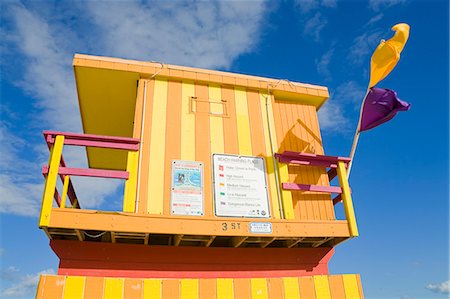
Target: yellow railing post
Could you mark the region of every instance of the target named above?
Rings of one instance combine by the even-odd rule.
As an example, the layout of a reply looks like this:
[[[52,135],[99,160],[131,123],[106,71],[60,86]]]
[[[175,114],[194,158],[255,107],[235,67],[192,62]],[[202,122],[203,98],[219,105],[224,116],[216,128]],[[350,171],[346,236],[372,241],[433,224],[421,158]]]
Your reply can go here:
[[[291,192],[287,190],[283,190],[282,185],[281,187],[282,182],[287,182],[289,181],[289,177],[288,166],[287,164],[277,162],[279,173],[280,184],[279,187],[281,191],[282,202],[284,215],[284,219],[295,219],[295,217],[293,205],[292,194]]]
[[[66,202],[70,177],[71,176],[67,175],[64,178],[63,191],[61,197],[60,209],[61,208],[65,208],[66,206]]]
[[[51,149],[50,153],[48,174],[46,179],[43,196],[39,223],[39,227],[44,227],[49,225],[51,209],[52,209],[52,204],[55,191],[58,174],[58,171],[61,159],[64,142],[64,136],[60,135],[56,136],[54,144]]]
[[[130,151],[128,153],[127,166],[127,170],[129,174],[129,178],[125,183],[124,193],[123,212],[135,212],[135,206],[137,190],[138,167],[139,151]]]
[[[355,216],[349,184],[348,185],[347,173],[344,161],[338,161],[337,172],[340,186],[342,190],[342,194],[341,195],[347,220],[350,233],[351,237],[356,237],[359,235]]]

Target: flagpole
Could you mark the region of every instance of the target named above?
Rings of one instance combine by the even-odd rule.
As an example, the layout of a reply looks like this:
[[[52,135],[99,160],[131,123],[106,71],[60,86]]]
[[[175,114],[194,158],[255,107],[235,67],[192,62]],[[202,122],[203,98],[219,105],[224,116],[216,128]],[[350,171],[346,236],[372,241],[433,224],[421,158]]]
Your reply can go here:
[[[351,171],[352,166],[354,157],[358,143],[360,134],[360,130],[362,114],[365,101],[370,90],[369,86],[366,91],[366,93],[363,99],[360,109],[359,117],[357,127],[354,136],[352,147],[350,153],[350,157],[349,155],[350,160],[347,171],[347,178],[349,178]]]

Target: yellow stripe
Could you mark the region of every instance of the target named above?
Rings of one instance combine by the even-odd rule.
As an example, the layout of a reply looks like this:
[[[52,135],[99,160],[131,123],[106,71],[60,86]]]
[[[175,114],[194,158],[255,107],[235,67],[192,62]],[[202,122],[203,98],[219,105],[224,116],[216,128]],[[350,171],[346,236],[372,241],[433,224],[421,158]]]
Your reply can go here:
[[[251,281],[252,299],[268,299],[267,284],[267,282],[265,278],[252,278]]]
[[[284,279],[283,277],[284,295],[284,299],[300,299],[299,286],[299,281],[297,277],[285,277]]]
[[[129,177],[125,184],[124,195],[123,212],[134,212],[135,210],[136,195],[137,189],[137,179],[138,165],[139,151],[130,151],[128,153],[127,166],[127,170],[129,174]]]
[[[209,92],[210,110],[211,115],[210,118],[210,131],[211,153],[224,153],[224,143],[223,120],[223,112],[224,114],[221,98],[221,90],[220,86],[216,85],[209,85],[208,92]],[[218,104],[212,104],[214,103],[220,103]]]
[[[344,285],[345,295],[347,299],[360,299],[358,284],[357,280],[356,275],[352,274],[344,274],[346,275],[342,275],[343,283]]]
[[[145,279],[144,282],[144,289],[143,298],[146,299],[160,299],[161,297],[162,291],[161,280],[159,279]]]
[[[330,288],[329,289],[328,276],[326,275],[322,275],[318,276],[314,276],[314,282],[316,298],[319,299],[331,299]]]
[[[148,185],[148,195],[147,209],[150,214],[163,214],[163,208],[164,175],[161,174],[164,169],[165,153],[166,123],[167,97],[168,81],[161,79],[156,79],[154,89],[153,109],[152,114],[152,121],[150,137],[151,142],[150,147],[150,151]]]
[[[279,172],[280,184],[282,200],[284,214],[284,218],[287,219],[294,219],[295,217],[293,206],[293,204],[292,195],[290,191],[284,190],[282,189],[281,184],[281,183],[285,182],[289,182],[289,180],[288,165],[283,163],[277,163]]]
[[[123,289],[124,285],[123,280],[122,278],[105,278],[104,284],[104,299],[112,299],[123,298]]]
[[[267,116],[267,111],[266,100],[267,94],[260,94],[260,103],[261,109],[265,143],[265,146],[267,154],[266,160],[268,172],[268,182],[270,186],[270,195],[272,203],[272,211],[274,219],[281,219],[280,210],[277,189],[278,187],[275,179],[274,168],[274,160],[270,138],[268,121]],[[272,136],[271,134],[273,148],[277,150],[277,141],[275,132],[271,128]],[[271,108],[269,105],[269,112],[272,116]]]
[[[217,299],[230,299],[234,298],[233,281],[233,279],[223,279],[219,278],[218,280],[217,278]]]
[[[84,289],[85,281],[85,277],[73,276],[68,276],[65,281],[63,298],[66,299],[70,299],[83,298]]]
[[[40,227],[47,226],[49,225],[51,209],[55,191],[58,174],[59,166],[61,158],[64,142],[64,136],[56,136],[54,144],[50,150],[49,165],[49,171],[46,179],[43,196],[39,224]]]
[[[198,299],[199,295],[198,283],[198,279],[182,279],[181,282],[181,299]]]
[[[238,135],[238,139],[239,153],[242,155],[252,156],[251,137],[248,110],[247,96],[245,88],[237,87],[235,89],[235,100],[236,112]]]
[[[64,177],[63,189],[61,197],[60,208],[65,208],[66,206],[66,202],[68,190],[70,178],[69,174]]]
[[[195,87],[193,83],[186,82],[182,81],[181,120],[181,160],[195,161],[195,114],[191,113],[190,104],[190,97],[195,96]]]
[[[347,173],[344,162],[340,161],[339,160],[338,165],[337,171],[340,187],[341,185],[342,193],[341,195],[350,233],[351,236],[355,237],[359,235],[357,226],[356,219],[351,196],[350,189],[347,177]]]

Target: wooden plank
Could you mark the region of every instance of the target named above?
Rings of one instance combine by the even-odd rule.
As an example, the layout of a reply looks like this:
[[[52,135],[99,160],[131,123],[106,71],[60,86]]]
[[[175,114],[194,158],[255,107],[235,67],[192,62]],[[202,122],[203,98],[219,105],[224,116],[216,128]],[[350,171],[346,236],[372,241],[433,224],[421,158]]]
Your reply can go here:
[[[345,293],[342,277],[342,275],[330,275],[329,277],[328,275],[329,284],[330,288],[331,298],[346,298]],[[355,299],[357,298],[356,296]]]
[[[275,131],[274,133],[273,128],[269,127],[269,122],[268,117],[271,118],[273,113],[267,110],[272,108],[267,106],[271,104],[267,94],[261,93],[260,92],[259,96],[261,115],[262,126],[264,139],[265,148],[265,152],[264,154],[266,162],[267,174],[267,184],[268,182],[270,201],[271,205],[272,217],[276,219],[281,219],[281,213],[279,204],[280,200],[278,196],[277,188],[279,188],[275,178],[274,167],[275,163],[273,155],[272,147],[277,148],[276,136]]]
[[[138,200],[137,204],[138,212],[142,214],[148,214],[147,210],[148,188],[149,183],[150,155],[150,145],[152,141],[153,136],[151,135],[152,129],[153,106],[154,98],[155,80],[146,81],[145,96],[143,110],[144,117],[142,126],[143,130],[142,135],[143,137],[141,149],[141,159],[139,169],[139,189]]]
[[[129,298],[129,299],[138,298],[142,298],[143,294],[143,281],[142,279],[134,278],[126,278],[124,281],[124,286],[123,297],[124,299]]]
[[[236,299],[240,298],[244,299],[249,298],[251,298],[252,295],[251,290],[251,283],[250,279],[246,278],[241,278],[239,279],[234,279],[234,295]]]
[[[221,91],[222,99],[226,101],[227,105],[227,109],[228,117],[224,117],[223,121],[224,139],[224,151],[229,154],[238,154],[239,152],[238,139],[237,122],[235,102],[235,92],[233,87],[222,86]]]
[[[330,193],[342,193],[342,189],[339,187],[332,186],[312,185],[303,184],[289,183],[282,183],[282,187],[284,190],[303,191],[319,192]]]
[[[73,141],[74,140],[96,141],[100,141],[116,143],[135,144],[139,144],[139,139],[135,138],[124,137],[114,136],[100,135],[92,134],[76,133],[68,132],[52,131],[46,130],[42,132],[46,138],[49,143],[53,143],[55,140],[54,138],[59,135],[64,135],[65,139]],[[46,137],[51,136],[50,140]]]
[[[343,274],[342,277],[345,293],[345,298],[350,299],[360,299],[359,289],[358,286],[358,282],[355,274]]]
[[[169,81],[168,84],[167,107],[166,116],[165,158],[163,174],[164,172],[164,187],[163,214],[167,215],[171,214],[170,208],[172,176],[172,161],[181,159],[181,142],[182,102],[182,83],[175,81]]]
[[[174,238],[174,246],[179,246],[180,243],[183,237],[183,235],[176,235],[172,238]]]
[[[356,220],[355,214],[352,201],[352,198],[348,181],[346,168],[344,162],[339,161],[337,171],[340,185],[342,189],[342,193],[341,195],[347,220],[348,222],[350,234],[351,236],[356,237],[359,235]]]
[[[137,190],[138,173],[139,159],[139,152],[129,152],[127,160],[127,172],[129,177],[125,183],[124,191],[123,210],[125,212],[134,212],[135,210]]]
[[[223,120],[225,112],[223,108],[222,103],[221,87],[218,85],[210,84],[208,88],[208,95],[210,107],[210,140],[211,154],[220,153],[224,153],[224,135]]]
[[[300,299],[299,282],[298,277],[286,277],[281,279],[283,280],[284,295],[283,299]]]
[[[63,189],[61,197],[61,201],[59,205],[61,208],[65,208],[66,206],[66,202],[68,190],[69,186],[70,176],[66,175],[64,178]]]
[[[189,161],[195,161],[195,118],[196,120],[195,114],[191,112],[190,107],[190,97],[195,97],[195,87],[193,83],[188,81],[183,81],[182,84],[181,112],[181,159]]]
[[[283,282],[281,278],[277,277],[276,278],[272,277],[267,279],[268,287],[268,296],[270,299],[283,298],[284,293],[283,286]]]
[[[166,127],[167,95],[168,91],[168,84],[167,80],[159,79],[155,80],[152,122],[151,130],[150,159],[148,185],[148,192],[151,196],[147,197],[147,211],[151,214],[163,214],[164,181],[164,176],[160,173],[164,169],[165,149]]]
[[[300,293],[300,298],[308,298],[315,299],[313,298],[321,299],[323,298],[317,297],[316,296],[314,282],[313,277],[311,276],[308,276],[304,277],[300,277],[299,279]]]
[[[180,299],[198,299],[199,297],[199,280],[197,279],[181,279],[180,294]]]
[[[56,136],[55,143],[50,150],[49,165],[49,170],[47,178],[45,183],[42,201],[41,212],[39,222],[39,227],[48,226],[50,219],[50,215],[52,207],[52,203],[55,191],[58,173],[59,166],[62,155],[63,146],[64,142],[64,136]]]
[[[240,155],[251,156],[252,154],[251,135],[249,119],[249,114],[248,107],[247,96],[245,88],[235,87],[235,97],[236,113],[238,133],[238,139],[239,153]]]
[[[216,281],[217,298],[215,299],[226,299],[235,298],[234,295],[234,290],[233,279],[223,278],[218,278]]]
[[[104,279],[103,277],[99,277],[87,276],[86,278],[84,290],[84,298],[102,298],[103,296]]]
[[[236,248],[237,247],[239,247],[248,237],[246,236],[242,236],[244,237],[232,237],[232,246]]]
[[[331,299],[331,297],[328,280],[328,276],[326,275],[320,275],[318,276],[314,276],[314,286],[315,290],[316,298],[325,299]]]
[[[58,173],[62,175],[84,176],[91,177],[107,178],[124,179],[128,179],[129,175],[127,171],[111,170],[96,169],[88,168],[77,168],[59,167]],[[50,171],[48,166],[44,166],[42,169],[42,173],[46,174]]]
[[[252,299],[268,299],[267,282],[266,278],[252,278],[251,281]]]
[[[205,299],[216,298],[216,279],[200,279],[199,282],[199,299]]]
[[[103,298],[106,299],[111,299],[122,298],[123,296],[124,283],[124,279],[122,278],[105,278],[104,281],[104,294]]]
[[[162,280],[160,279],[144,279],[143,282],[144,289],[143,294],[143,298],[147,299],[161,299],[162,293]]]
[[[166,298],[180,298],[180,280],[178,279],[164,279],[166,280],[162,280],[162,293],[161,297],[165,299]]]

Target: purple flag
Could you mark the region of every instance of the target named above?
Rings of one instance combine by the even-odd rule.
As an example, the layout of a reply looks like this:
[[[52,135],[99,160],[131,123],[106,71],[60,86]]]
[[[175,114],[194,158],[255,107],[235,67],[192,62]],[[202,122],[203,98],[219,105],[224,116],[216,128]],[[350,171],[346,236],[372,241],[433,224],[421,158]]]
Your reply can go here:
[[[380,88],[372,87],[369,92],[364,103],[363,109],[361,117],[360,132],[368,130],[388,121],[394,117],[399,111],[406,111],[410,109],[410,104],[399,99],[396,92],[392,90]]]

